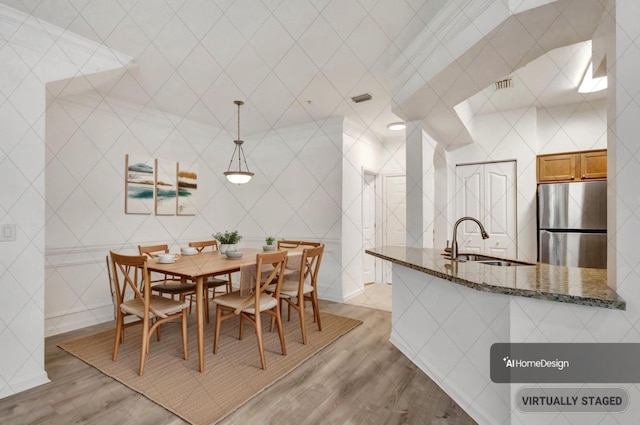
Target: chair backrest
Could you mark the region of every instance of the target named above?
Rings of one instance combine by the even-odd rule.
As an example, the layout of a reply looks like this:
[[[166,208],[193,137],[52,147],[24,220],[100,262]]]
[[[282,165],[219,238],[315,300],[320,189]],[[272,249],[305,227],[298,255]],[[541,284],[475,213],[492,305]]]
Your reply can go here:
[[[283,240],[277,240],[277,249],[292,249],[300,247],[317,247],[323,244],[319,242],[305,241]]]
[[[254,288],[257,288],[252,295],[248,297],[242,305],[235,310],[236,314],[239,314],[241,310],[253,305],[256,312],[260,311],[260,302],[261,294],[265,292],[266,288],[275,282],[276,286],[275,291],[271,292],[274,298],[278,299],[283,281],[287,259],[287,251],[276,251],[274,252],[268,252],[258,253],[256,257],[256,280]],[[265,270],[263,274],[263,266]]]
[[[125,255],[110,251],[112,267],[112,276],[117,298],[118,306],[122,304],[128,297],[128,291],[132,292],[133,297],[142,299],[145,309],[145,315],[148,315],[150,310],[156,313],[149,305],[150,294],[151,288],[149,282],[149,273],[147,267],[147,256],[143,255]]]
[[[139,245],[138,250],[140,254],[148,258],[156,258],[159,254],[170,253],[168,244],[161,244],[157,245],[143,246]],[[173,276],[166,273],[153,273],[154,278],[149,280],[151,285],[161,282],[165,282],[170,280],[175,281],[180,280]]]
[[[206,241],[189,242],[189,247],[194,247],[196,248],[198,252],[202,252],[205,248],[210,247],[212,247],[212,251],[218,251],[219,249],[217,240],[210,240]]]
[[[302,253],[301,264],[299,279],[299,296],[302,296],[303,288],[306,281],[316,290],[318,273],[323,256],[324,246],[325,245],[321,244],[319,246],[311,248],[305,248]]]
[[[167,244],[162,244],[158,245],[144,246],[139,245],[138,248],[140,255],[147,255],[152,258],[153,258],[163,253],[169,253],[169,248]]]

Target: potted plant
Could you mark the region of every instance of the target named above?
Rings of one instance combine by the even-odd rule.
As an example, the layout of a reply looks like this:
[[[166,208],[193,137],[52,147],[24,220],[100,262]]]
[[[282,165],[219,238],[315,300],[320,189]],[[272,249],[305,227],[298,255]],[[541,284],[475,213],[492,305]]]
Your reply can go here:
[[[232,231],[228,231],[215,233],[213,236],[220,244],[219,249],[221,254],[223,254],[227,251],[235,251],[237,243],[239,243],[242,239],[242,237],[237,230]]]
[[[275,251],[276,247],[277,246],[273,245],[275,241],[275,238],[271,236],[269,236],[265,238],[266,245],[263,246],[263,251]]]

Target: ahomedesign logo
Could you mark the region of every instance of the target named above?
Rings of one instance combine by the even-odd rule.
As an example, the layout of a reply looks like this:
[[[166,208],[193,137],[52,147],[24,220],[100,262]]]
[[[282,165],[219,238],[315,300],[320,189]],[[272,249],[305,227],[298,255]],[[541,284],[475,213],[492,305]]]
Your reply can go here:
[[[640,383],[640,343],[493,343],[490,350],[490,375],[493,383],[568,383],[573,384],[586,383],[590,384],[631,383]]]
[[[534,360],[512,359],[508,356],[505,356],[503,359],[506,368],[553,368],[558,370],[562,370],[570,367],[570,362],[567,360],[563,360],[557,359],[552,360],[542,359]]]

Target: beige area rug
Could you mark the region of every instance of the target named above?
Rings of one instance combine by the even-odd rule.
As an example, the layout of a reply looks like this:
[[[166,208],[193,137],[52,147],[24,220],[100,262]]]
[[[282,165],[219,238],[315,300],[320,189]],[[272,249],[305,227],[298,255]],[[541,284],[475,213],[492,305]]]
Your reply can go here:
[[[291,321],[284,320],[284,332],[287,351],[286,357],[281,354],[277,331],[268,332],[268,323],[265,323],[264,342],[267,370],[261,370],[255,333],[251,325],[246,324],[243,341],[237,339],[239,326],[238,321],[232,320],[223,323],[218,354],[213,354],[214,319],[205,328],[205,373],[199,373],[194,314],[189,319],[189,360],[182,360],[182,354],[179,322],[163,325],[161,342],[153,336],[143,378],[138,376],[141,331],[139,326],[128,328],[125,333],[125,343],[120,345],[117,362],[111,361],[115,330],[106,331],[90,336],[61,343],[59,347],[174,413],[192,424],[213,424],[229,414],[337,339],[362,323],[362,321],[321,312],[323,331],[319,332],[312,320],[312,314],[307,314],[307,345],[302,345],[298,318],[292,314]]]

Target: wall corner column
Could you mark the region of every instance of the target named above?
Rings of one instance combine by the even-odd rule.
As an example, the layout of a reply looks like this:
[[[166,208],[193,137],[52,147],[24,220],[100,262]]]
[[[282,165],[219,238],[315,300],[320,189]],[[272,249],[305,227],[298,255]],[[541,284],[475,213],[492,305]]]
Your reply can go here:
[[[407,247],[433,247],[433,225],[435,209],[434,204],[434,154],[436,144],[427,138],[423,130],[421,121],[414,121],[406,123],[406,166],[407,216],[406,220],[407,226]]]

